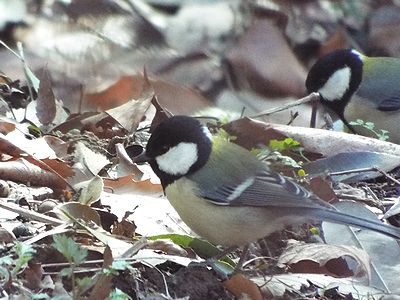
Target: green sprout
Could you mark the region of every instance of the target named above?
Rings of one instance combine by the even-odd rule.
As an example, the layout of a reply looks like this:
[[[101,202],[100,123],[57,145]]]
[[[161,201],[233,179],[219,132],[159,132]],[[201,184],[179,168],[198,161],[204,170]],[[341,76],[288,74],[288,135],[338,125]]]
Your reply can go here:
[[[375,128],[375,124],[372,122],[364,122],[363,120],[359,119],[355,120],[357,121],[351,121],[349,124],[353,126],[360,126],[368,130],[374,134],[379,140],[385,141],[389,139],[389,131],[381,129],[379,130]]]

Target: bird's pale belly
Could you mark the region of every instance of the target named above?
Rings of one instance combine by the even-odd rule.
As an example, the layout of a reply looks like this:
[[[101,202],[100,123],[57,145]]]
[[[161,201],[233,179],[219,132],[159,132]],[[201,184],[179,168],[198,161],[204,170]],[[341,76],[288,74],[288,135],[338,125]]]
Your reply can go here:
[[[378,110],[374,107],[366,105],[365,99],[354,97],[352,101],[347,105],[345,112],[345,117],[349,122],[361,119],[365,122],[373,122],[375,125],[375,130],[380,131],[381,129],[389,131],[389,141],[395,143],[400,144],[400,130],[398,129],[400,125],[400,111],[382,111]],[[374,133],[366,129],[361,126],[356,126],[355,129],[360,134],[365,136],[376,137]]]
[[[237,207],[216,205],[193,195],[187,187],[193,184],[186,179],[182,178],[166,188],[166,193],[167,197],[182,219],[192,230],[205,239],[213,243],[225,246],[242,245],[264,237],[276,231],[282,230],[287,225],[298,223],[302,223],[304,216],[298,218],[293,215],[280,215],[279,211],[275,208],[271,212],[270,208],[252,207]]]

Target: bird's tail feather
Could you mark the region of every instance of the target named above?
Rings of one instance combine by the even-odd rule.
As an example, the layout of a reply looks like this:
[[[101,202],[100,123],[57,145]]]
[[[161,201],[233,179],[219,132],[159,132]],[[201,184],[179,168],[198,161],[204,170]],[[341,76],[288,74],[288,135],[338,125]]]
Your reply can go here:
[[[307,208],[307,214],[317,219],[324,220],[347,225],[350,225],[367,229],[381,233],[396,239],[400,239],[400,228],[385,224],[377,220],[373,220],[361,218],[356,216],[347,214],[339,211],[317,208]]]

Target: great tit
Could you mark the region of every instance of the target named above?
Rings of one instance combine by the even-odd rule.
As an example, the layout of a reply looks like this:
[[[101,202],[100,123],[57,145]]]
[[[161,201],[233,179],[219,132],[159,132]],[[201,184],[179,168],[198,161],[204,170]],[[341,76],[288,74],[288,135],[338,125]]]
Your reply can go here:
[[[398,124],[400,120],[400,59],[388,57],[368,57],[352,49],[339,49],[319,58],[309,71],[306,81],[306,87],[309,93],[317,91],[320,95],[322,104],[334,112],[353,133],[369,136],[373,136],[372,132],[365,129],[360,126],[354,127],[348,123],[360,119],[366,122],[373,122],[376,129],[388,130],[391,143],[400,143],[400,130],[398,130]]]
[[[188,116],[174,116],[161,123],[153,132],[148,141],[145,152],[133,159],[134,163],[147,161],[160,179],[167,197],[184,222],[196,233],[212,243],[228,247],[245,245],[291,225],[302,224],[312,220],[324,220],[353,225],[377,231],[396,238],[400,238],[400,231],[396,228],[377,221],[367,220],[340,212],[290,179],[270,170],[266,164],[259,160],[244,148],[218,137],[212,137],[208,129],[196,119]]]

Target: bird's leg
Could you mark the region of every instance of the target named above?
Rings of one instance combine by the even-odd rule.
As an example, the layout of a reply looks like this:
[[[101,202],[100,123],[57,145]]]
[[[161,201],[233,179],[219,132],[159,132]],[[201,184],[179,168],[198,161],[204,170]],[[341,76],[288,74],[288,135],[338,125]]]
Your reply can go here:
[[[221,262],[219,261],[230,253],[238,249],[238,246],[232,246],[225,249],[219,254],[208,259],[202,262],[190,263],[189,266],[192,267],[202,266],[206,267],[210,267],[222,277],[220,278],[226,278],[234,273],[242,271],[242,267],[246,260],[249,248],[249,243],[243,247],[241,255],[238,262],[234,268],[229,264],[225,262]]]
[[[223,258],[229,254],[234,251],[239,247],[236,246],[231,246],[225,249],[220,253],[216,255],[209,259],[216,261],[217,261]]]
[[[234,251],[239,247],[236,246],[232,246],[225,249],[218,254],[209,258],[208,257],[205,261],[199,262],[193,262],[188,265],[191,266],[196,266],[201,265],[208,266],[213,268],[215,267],[217,262],[226,256],[230,253]]]
[[[352,125],[343,117],[341,117],[342,122],[343,122],[348,129],[354,134],[358,134],[358,133]]]
[[[233,271],[233,273],[240,272],[248,256],[249,244],[246,244],[243,248],[238,262],[235,267]],[[235,246],[231,246],[223,251],[219,254],[207,260],[208,265],[215,266],[215,262],[223,258],[230,253],[234,251],[239,247]]]
[[[242,252],[242,253],[238,262],[235,267],[234,272],[234,273],[239,272],[241,271],[242,267],[246,260],[248,255],[249,245],[250,244],[247,244],[243,247]]]
[[[316,122],[318,106],[320,100],[320,96],[318,94],[318,98],[315,99],[311,101],[312,110],[311,113],[310,124],[310,128],[316,128]]]

